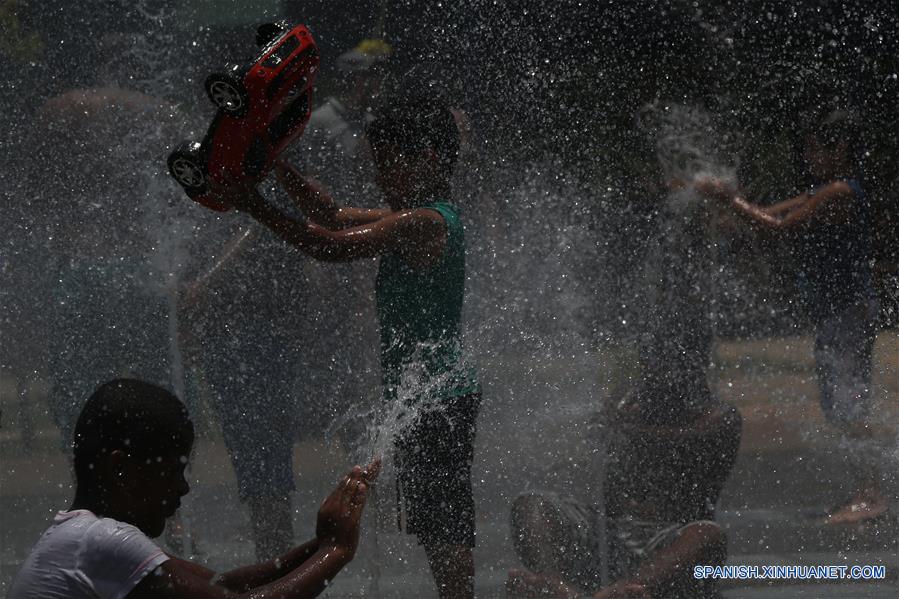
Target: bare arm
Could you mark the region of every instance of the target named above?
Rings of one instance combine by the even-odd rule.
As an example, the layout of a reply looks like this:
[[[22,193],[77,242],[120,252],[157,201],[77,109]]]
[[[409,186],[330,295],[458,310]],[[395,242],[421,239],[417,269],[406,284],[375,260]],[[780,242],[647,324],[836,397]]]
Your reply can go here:
[[[804,193],[789,199],[764,207],[765,211],[770,214],[775,215],[783,214],[801,206],[804,202],[808,200],[808,194]]]
[[[225,572],[218,576],[217,583],[227,589],[237,592],[244,592],[279,579],[301,566],[319,551],[319,540],[315,538],[270,561],[238,568]]]
[[[412,265],[422,267],[429,265],[441,256],[446,242],[446,227],[442,216],[436,211],[425,209],[391,212],[385,217],[366,225],[333,231],[314,224],[300,222],[288,217],[272,206],[254,189],[246,189],[228,199],[237,208],[245,212],[286,241],[312,257],[324,261],[342,262],[374,257],[391,252],[400,253]]]
[[[741,214],[749,218],[756,223],[771,229],[782,229],[794,226],[820,216],[832,221],[848,219],[848,205],[854,195],[852,188],[844,181],[834,181],[818,189],[813,195],[802,194],[778,203],[770,207],[764,207],[751,202],[724,183],[714,180],[708,179],[696,182],[697,191],[706,196],[727,202]]]
[[[812,195],[803,194],[775,205],[781,208],[785,213],[782,217],[750,202],[739,195],[732,197],[730,202],[739,212],[749,217],[754,221],[770,228],[781,229],[788,228],[805,222],[814,217],[822,216],[832,221],[846,219],[848,215],[847,206],[854,196],[852,189],[845,181],[835,181],[820,188]]]
[[[333,512],[334,494],[324,502],[318,516],[317,537],[293,549],[275,559],[262,563],[235,569],[219,575],[217,583],[232,591],[244,592],[278,580],[301,566],[316,555],[323,545],[341,546],[346,545],[355,553],[357,539],[343,543],[337,542],[333,529],[336,524]],[[380,460],[374,460],[364,471],[354,468],[337,491],[344,491],[347,484],[352,485],[360,481],[368,488],[378,476],[380,469]],[[357,529],[359,523],[354,523]],[[364,494],[360,499],[364,500]]]
[[[316,540],[299,547],[284,556],[291,564],[270,562],[231,571],[216,579],[211,571],[201,566],[179,559],[170,559],[141,581],[129,595],[129,599],[148,599],[152,598],[173,599],[233,599],[304,598],[317,596],[346,564],[353,559],[358,546],[360,521],[369,486],[376,477],[381,463],[375,460],[364,473],[357,465],[341,482],[336,489],[325,501],[319,511]]]
[[[347,550],[337,547],[324,547],[318,550],[298,567],[272,582],[251,589],[237,590],[226,587],[223,581],[215,579],[210,571],[181,559],[170,559],[141,581],[128,595],[128,599],[228,599],[309,598],[317,596],[337,574],[354,557]]]
[[[304,176],[294,167],[280,160],[276,165],[275,169],[277,177],[281,185],[294,200],[309,220],[327,229],[335,230],[369,224],[387,216],[392,212],[388,209],[373,209],[340,207],[322,186],[315,180]]]

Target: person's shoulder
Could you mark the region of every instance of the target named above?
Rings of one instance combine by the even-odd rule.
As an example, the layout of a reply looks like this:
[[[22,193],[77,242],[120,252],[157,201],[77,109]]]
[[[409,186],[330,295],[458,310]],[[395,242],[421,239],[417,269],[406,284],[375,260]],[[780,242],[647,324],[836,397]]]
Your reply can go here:
[[[852,193],[855,199],[865,199],[865,192],[862,183],[859,179],[855,178],[847,178],[842,180],[842,181],[849,189]]]
[[[419,207],[413,211],[421,216],[420,222],[430,224],[442,230],[453,230],[460,224],[458,210],[453,204],[446,202],[433,202]]]
[[[92,533],[97,536],[131,535],[136,534],[146,538],[146,535],[138,528],[131,524],[110,518],[102,517],[97,519],[91,528]]]
[[[13,581],[10,597],[31,597],[58,596],[61,591],[65,591],[65,596],[80,597],[76,589],[71,586],[73,579],[65,576],[64,572],[78,571],[78,563],[83,553],[84,539],[98,520],[91,512],[84,510],[58,512],[51,523],[31,549],[29,554]]]
[[[126,545],[140,547],[142,551],[146,551],[158,548],[155,543],[134,525],[107,517],[98,517],[88,511],[84,514],[78,514],[64,521],[68,526],[69,534],[79,536],[81,546],[89,549],[91,554],[99,557],[109,552],[118,552],[118,548]]]
[[[123,597],[140,582],[143,577],[169,559],[160,547],[134,525],[110,518],[98,518],[85,532],[80,541],[78,567],[81,572],[96,585],[102,586],[107,595]]]
[[[79,509],[80,510],[59,511],[53,519],[53,525],[47,530],[57,532],[70,531],[75,534],[83,534],[90,530],[100,519],[93,513],[87,510]]]

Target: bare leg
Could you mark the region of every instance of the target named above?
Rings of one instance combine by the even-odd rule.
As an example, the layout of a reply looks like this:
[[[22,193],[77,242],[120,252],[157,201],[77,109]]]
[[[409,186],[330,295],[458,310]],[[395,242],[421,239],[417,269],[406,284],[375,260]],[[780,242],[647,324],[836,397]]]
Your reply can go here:
[[[830,525],[845,525],[860,524],[877,518],[888,512],[889,502],[881,490],[881,474],[873,457],[864,455],[865,451],[860,451],[861,455],[854,458],[855,490],[852,496],[846,504],[834,510],[824,519],[823,524]],[[844,432],[847,439],[857,441],[859,446],[876,444],[875,436],[869,427],[860,423],[847,426]]]
[[[433,576],[441,599],[474,599],[474,565],[472,548],[467,546],[439,545],[426,545],[425,549]]]
[[[654,591],[669,589],[682,596],[694,596],[696,591],[691,588],[697,583],[692,574],[692,569],[696,564],[722,565],[726,562],[727,544],[725,533],[717,526],[710,523],[698,522],[685,527],[679,536],[671,544],[656,552],[636,573],[630,581],[619,581],[618,585],[627,582],[636,583]]]
[[[834,525],[856,524],[874,519],[886,513],[889,505],[880,488],[881,474],[877,466],[876,449],[878,444],[869,412],[872,361],[875,340],[878,307],[876,302],[866,302],[848,308],[820,325],[815,344],[816,367],[821,387],[822,406],[828,419],[840,429],[849,448],[855,479],[855,492],[846,504],[832,511],[824,520],[823,524]]]
[[[291,501],[289,496],[266,496],[268,497],[250,498],[249,503],[250,513],[257,560],[266,561],[283,554],[292,546],[293,534]]]
[[[561,548],[565,545],[562,541],[562,525],[553,509],[538,495],[529,495],[516,498],[512,511],[512,524],[513,544],[520,560],[531,572],[558,577],[561,572]]]

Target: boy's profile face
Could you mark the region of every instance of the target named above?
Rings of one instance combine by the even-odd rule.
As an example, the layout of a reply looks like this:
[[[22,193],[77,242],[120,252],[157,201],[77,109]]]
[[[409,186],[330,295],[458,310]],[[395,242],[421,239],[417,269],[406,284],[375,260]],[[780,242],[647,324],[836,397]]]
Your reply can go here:
[[[386,143],[371,144],[376,168],[376,182],[392,209],[407,208],[410,202],[438,176],[436,152],[428,148],[410,149],[403,149],[394,144]]]
[[[150,537],[156,537],[163,533],[166,520],[173,515],[180,506],[180,499],[188,493],[190,489],[185,474],[192,443],[187,443],[181,447],[167,450],[151,457],[128,456],[123,453],[117,457],[116,478],[120,480],[122,508],[130,512],[132,523]]]

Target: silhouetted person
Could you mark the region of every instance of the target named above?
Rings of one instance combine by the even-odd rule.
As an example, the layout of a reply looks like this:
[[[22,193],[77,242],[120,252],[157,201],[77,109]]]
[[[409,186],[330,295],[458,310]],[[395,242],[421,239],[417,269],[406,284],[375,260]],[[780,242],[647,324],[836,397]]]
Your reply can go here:
[[[425,549],[441,598],[473,597],[475,521],[471,477],[476,418],[480,403],[480,387],[473,369],[467,366],[461,346],[460,326],[465,284],[465,239],[458,208],[452,202],[450,183],[459,145],[459,131],[451,109],[439,97],[398,97],[366,129],[377,169],[377,180],[389,208],[340,208],[322,188],[282,163],[277,169],[281,182],[310,220],[303,223],[288,217],[267,203],[254,188],[225,193],[226,199],[307,254],[319,260],[337,262],[380,258],[376,289],[384,399],[388,407],[403,402],[421,412],[396,439],[398,477],[408,532],[415,534]]]
[[[208,401],[221,424],[223,437],[236,477],[238,497],[248,507],[257,560],[271,559],[287,550],[294,543],[291,496],[295,489],[293,459],[293,448],[300,426],[311,432],[319,424],[309,420],[313,409],[301,411],[302,402],[332,392],[339,396],[339,390],[311,386],[303,357],[314,345],[304,340],[303,317],[307,286],[297,254],[268,232],[259,227],[235,232],[216,254],[216,260],[187,284],[180,295],[183,354],[209,392]],[[216,241],[211,230],[202,236],[204,252]],[[328,401],[317,400],[312,408],[326,410]]]
[[[820,403],[827,421],[840,430],[853,449],[855,491],[846,504],[833,509],[825,519],[830,524],[856,523],[878,517],[887,512],[888,502],[880,488],[880,476],[874,457],[866,454],[873,439],[869,424],[872,359],[879,307],[874,285],[874,269],[871,213],[862,172],[860,139],[850,114],[844,111],[832,111],[804,133],[802,155],[808,179],[807,189],[798,195],[768,206],[754,204],[732,186],[713,179],[702,179],[695,185],[700,192],[729,204],[739,213],[763,228],[795,232],[797,276],[807,314],[815,326],[815,360],[820,389]]]
[[[158,134],[169,106],[162,100],[130,90],[112,86],[73,90],[54,97],[41,106],[34,122],[34,159],[27,172],[30,185],[41,202],[34,202],[32,236],[42,251],[32,256],[43,263],[32,271],[32,276],[47,278],[43,286],[48,293],[32,298],[34,307],[45,303],[50,329],[44,342],[52,384],[48,405],[59,430],[66,453],[71,445],[73,428],[83,402],[102,381],[127,375],[153,380],[171,379],[168,272],[156,260],[163,250],[157,236],[163,234],[148,215],[166,203],[166,193],[134,194],[133,189],[148,189],[158,172],[146,148],[129,136],[139,136],[145,142]]]
[[[76,478],[76,494],[70,508],[57,514],[52,525],[35,544],[13,583],[9,596],[13,599],[124,597],[131,599],[155,598],[313,597],[353,558],[359,541],[359,525],[369,485],[377,474],[378,462],[374,462],[365,473],[357,465],[323,503],[318,516],[315,538],[274,560],[218,574],[198,564],[165,554],[151,539],[162,534],[167,518],[173,515],[190,489],[184,474],[193,445],[195,431],[184,406],[174,395],[152,384],[132,379],[117,379],[102,386],[86,401],[75,428],[74,463]]]
[[[512,509],[512,534],[516,552],[527,570],[512,570],[507,585],[510,597],[573,597],[577,593],[589,593],[596,598],[631,597],[719,597],[715,584],[693,578],[693,565],[723,565],[726,558],[726,537],[715,519],[715,505],[734,463],[740,439],[741,419],[736,409],[724,403],[709,404],[685,417],[683,424],[663,425],[648,423],[636,402],[621,408],[616,419],[604,486],[605,521],[596,505],[585,504],[549,493],[532,493],[519,496]],[[610,581],[606,587],[601,587],[602,559],[606,560]]]

